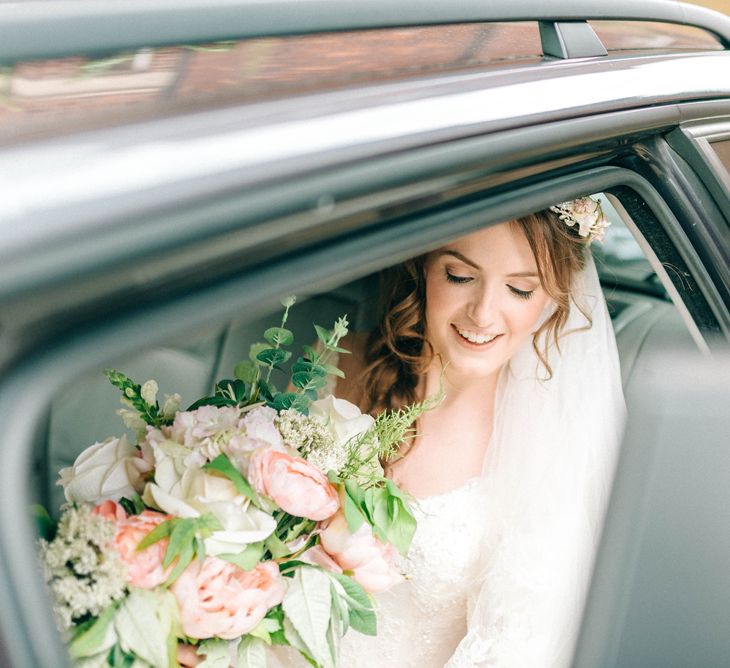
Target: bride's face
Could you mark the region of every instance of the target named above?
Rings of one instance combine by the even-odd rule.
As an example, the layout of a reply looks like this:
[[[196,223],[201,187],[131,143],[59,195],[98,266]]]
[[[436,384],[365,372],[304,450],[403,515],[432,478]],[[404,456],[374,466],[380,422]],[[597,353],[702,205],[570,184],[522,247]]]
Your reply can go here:
[[[503,223],[470,234],[429,254],[425,264],[426,280],[426,335],[434,349],[449,366],[451,371],[473,378],[489,376],[507,362],[532,334],[549,299],[539,280],[536,261],[524,233],[515,224]]]

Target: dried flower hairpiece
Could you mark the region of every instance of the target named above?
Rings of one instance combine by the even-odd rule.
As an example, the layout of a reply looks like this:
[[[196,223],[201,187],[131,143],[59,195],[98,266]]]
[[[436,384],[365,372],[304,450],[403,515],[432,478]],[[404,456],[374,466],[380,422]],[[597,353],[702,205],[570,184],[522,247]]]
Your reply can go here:
[[[561,220],[571,227],[578,225],[578,232],[581,237],[587,238],[589,243],[594,240],[602,241],[606,230],[610,223],[603,212],[600,201],[589,197],[583,197],[549,207],[551,211],[556,212]]]

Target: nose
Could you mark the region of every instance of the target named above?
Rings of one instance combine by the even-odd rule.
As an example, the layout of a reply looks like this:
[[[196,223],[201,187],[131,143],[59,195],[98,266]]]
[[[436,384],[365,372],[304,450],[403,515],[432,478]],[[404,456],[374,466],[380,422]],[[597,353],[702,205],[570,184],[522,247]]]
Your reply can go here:
[[[488,329],[495,324],[498,318],[498,310],[497,297],[492,289],[487,286],[485,286],[474,294],[468,305],[467,315],[474,324],[481,329]]]

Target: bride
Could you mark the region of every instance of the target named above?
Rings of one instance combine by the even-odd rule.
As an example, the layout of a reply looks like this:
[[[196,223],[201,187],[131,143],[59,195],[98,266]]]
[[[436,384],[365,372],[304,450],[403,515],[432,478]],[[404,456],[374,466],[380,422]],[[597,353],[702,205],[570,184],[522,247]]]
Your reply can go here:
[[[415,497],[418,528],[407,559],[400,564],[408,580],[377,597],[379,635],[370,638],[350,631],[342,642],[340,665],[349,668],[378,665],[399,668],[502,666],[560,667],[570,662],[624,417],[624,407],[615,341],[588,244],[607,227],[598,200],[583,198],[480,230],[394,268],[385,295],[385,310],[379,327],[368,336],[351,336],[353,354],[339,362],[348,380],[339,382],[335,393],[374,413],[445,392],[444,401],[418,420],[418,435],[386,469],[386,474]],[[269,665],[305,665],[292,653],[278,649]]]

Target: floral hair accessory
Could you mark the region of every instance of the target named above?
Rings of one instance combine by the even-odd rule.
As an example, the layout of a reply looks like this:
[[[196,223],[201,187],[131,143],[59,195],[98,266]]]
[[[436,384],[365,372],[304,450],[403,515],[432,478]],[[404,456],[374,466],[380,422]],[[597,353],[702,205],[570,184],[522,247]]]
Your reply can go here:
[[[583,197],[549,207],[551,211],[559,214],[559,218],[570,227],[578,225],[578,232],[581,237],[588,239],[588,243],[594,240],[602,241],[606,230],[610,223],[603,212],[600,201],[589,197]]]

